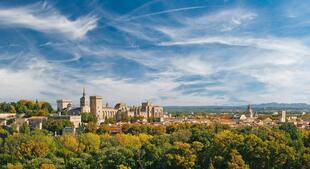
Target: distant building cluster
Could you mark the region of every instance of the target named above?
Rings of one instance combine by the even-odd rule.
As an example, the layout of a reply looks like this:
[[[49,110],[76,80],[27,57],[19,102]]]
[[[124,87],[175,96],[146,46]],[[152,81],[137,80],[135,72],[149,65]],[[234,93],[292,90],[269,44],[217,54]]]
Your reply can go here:
[[[80,99],[80,107],[74,107],[72,101],[63,99],[57,101],[57,107],[58,111],[66,111],[70,115],[79,115],[82,113],[90,113],[94,115],[97,119],[99,124],[110,118],[114,118],[116,121],[120,121],[127,120],[131,118],[138,118],[144,120],[150,120],[154,121],[159,122],[163,121],[164,114],[163,107],[154,105],[149,101],[141,103],[141,106],[128,106],[124,103],[118,103],[113,107],[111,107],[107,104],[103,105],[103,98],[100,96],[92,96],[88,97],[86,94],[85,89],[83,89],[83,93]]]
[[[211,124],[225,124],[231,127],[241,127],[250,126],[254,127],[265,126],[269,126],[271,127],[285,123],[291,123],[295,125],[300,128],[310,129],[310,116],[305,116],[306,114],[305,112],[300,115],[293,115],[287,116],[287,111],[283,110],[279,112],[270,112],[266,114],[259,114],[253,110],[251,105],[248,105],[246,111],[242,113],[238,112],[239,113],[211,113],[203,115],[196,115],[192,112],[189,116],[179,117],[174,117],[170,116],[169,118],[165,118],[164,124],[167,125],[177,123],[188,123]]]

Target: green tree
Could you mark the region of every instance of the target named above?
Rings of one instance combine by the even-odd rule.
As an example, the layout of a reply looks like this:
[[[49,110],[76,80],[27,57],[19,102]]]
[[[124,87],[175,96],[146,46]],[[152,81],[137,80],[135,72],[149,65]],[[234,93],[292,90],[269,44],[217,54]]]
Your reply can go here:
[[[267,157],[268,152],[267,143],[266,143],[260,139],[260,138],[253,134],[248,134],[250,135],[245,136],[244,142],[244,146],[242,147],[240,152],[241,152],[244,158],[248,163],[249,164],[251,169],[262,169],[267,168],[267,161],[268,155]]]
[[[80,158],[70,158],[67,163],[66,165],[66,169],[90,169],[90,165],[85,162],[86,161]]]
[[[190,130],[185,130],[184,129],[176,131],[171,134],[171,141],[172,143],[177,142],[189,142],[192,134]]]
[[[166,168],[179,169],[190,169],[194,167],[196,161],[196,157],[197,158],[190,145],[190,144],[178,142],[176,142],[175,145],[170,148],[166,153],[164,157],[163,162],[166,167]]]
[[[55,133],[55,132],[60,135],[61,133],[62,135],[62,129],[66,127],[73,127],[73,123],[66,119],[48,119],[47,122],[46,121],[43,125],[43,128],[47,130],[53,132],[51,133]]]
[[[116,119],[112,117],[110,118],[105,119],[104,124],[115,124],[116,123]]]
[[[95,158],[97,168],[103,168],[116,169],[121,165],[132,168],[137,168],[136,165],[135,153],[130,149],[119,146],[115,146],[117,147],[108,147],[99,152],[96,156],[96,160]]]
[[[9,135],[8,131],[7,131],[2,128],[0,128],[0,137],[2,141],[0,142],[2,143],[1,146],[2,147],[5,145],[6,141],[6,140]],[[3,152],[1,150],[0,148],[0,152]]]
[[[81,114],[81,121],[84,123],[95,122],[96,124],[97,120],[96,116],[90,113],[84,112],[82,113]]]
[[[245,164],[244,159],[243,161],[242,157],[237,150],[233,149],[231,153],[230,154],[230,159],[228,163],[228,169],[249,169],[249,166]]]
[[[280,125],[279,128],[280,129],[286,132],[290,135],[291,139],[295,140],[299,138],[300,138],[300,134],[297,127],[293,124],[291,123],[287,123]]]

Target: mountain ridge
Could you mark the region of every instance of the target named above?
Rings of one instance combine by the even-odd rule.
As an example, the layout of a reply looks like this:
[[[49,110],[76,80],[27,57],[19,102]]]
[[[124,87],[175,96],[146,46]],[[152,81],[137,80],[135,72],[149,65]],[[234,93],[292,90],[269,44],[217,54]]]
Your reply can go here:
[[[224,106],[216,105],[212,105],[208,106],[164,106],[164,110],[168,112],[239,112],[246,111],[248,105],[222,105]],[[279,111],[283,110],[292,111],[310,111],[310,104],[304,103],[285,103],[269,102],[271,103],[251,104],[252,108],[256,111]]]

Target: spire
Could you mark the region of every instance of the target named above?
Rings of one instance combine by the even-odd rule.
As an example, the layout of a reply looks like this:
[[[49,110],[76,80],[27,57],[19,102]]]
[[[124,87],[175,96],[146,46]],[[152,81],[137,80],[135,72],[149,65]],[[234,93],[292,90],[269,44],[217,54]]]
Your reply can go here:
[[[251,104],[250,105],[249,103],[247,112],[250,118],[253,118],[254,115],[253,110]]]
[[[86,96],[85,87],[83,87],[83,97],[85,97]]]

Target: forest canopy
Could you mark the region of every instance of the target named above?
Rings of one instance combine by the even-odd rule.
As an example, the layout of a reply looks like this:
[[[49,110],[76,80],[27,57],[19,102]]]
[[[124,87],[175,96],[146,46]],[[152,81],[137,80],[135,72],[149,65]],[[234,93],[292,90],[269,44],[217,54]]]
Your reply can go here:
[[[47,116],[54,111],[50,103],[36,100],[37,101],[27,100],[18,100],[20,101],[8,103],[4,102],[0,103],[0,113],[11,113],[24,114],[29,117],[32,116]]]
[[[20,130],[23,132],[17,133],[14,129],[0,128],[0,168],[23,168],[27,169],[38,168],[79,169],[99,169],[103,168],[114,169],[126,169],[130,168],[147,169],[160,169],[164,168],[175,169],[201,169],[209,168],[224,169],[228,168],[233,169],[264,169],[275,168],[279,169],[296,168],[303,169],[310,168],[310,134],[309,130],[296,128],[293,124],[284,124],[278,127],[274,128],[261,127],[257,128],[248,127],[244,128],[231,128],[226,125],[215,124],[211,125],[197,124],[187,124],[186,123],[167,126],[160,125],[158,126],[151,125],[133,124],[124,125],[121,133],[114,135],[109,134],[108,126],[104,124],[98,128],[84,130],[76,135],[70,134],[66,134],[59,136],[53,136],[53,132],[48,130],[26,129]]]

